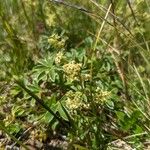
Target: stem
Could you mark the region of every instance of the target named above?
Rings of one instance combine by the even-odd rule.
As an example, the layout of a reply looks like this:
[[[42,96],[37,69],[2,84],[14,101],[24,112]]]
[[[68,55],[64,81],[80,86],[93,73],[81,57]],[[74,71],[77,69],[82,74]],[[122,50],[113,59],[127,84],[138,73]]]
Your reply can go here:
[[[37,101],[35,102],[37,102],[50,113],[54,116],[54,118],[58,120],[63,126],[66,126],[66,122],[65,124],[64,121],[55,113],[44,103],[42,99],[41,99],[31,91],[27,88],[25,86],[21,81],[15,81],[16,83],[17,84],[24,90],[33,98]]]

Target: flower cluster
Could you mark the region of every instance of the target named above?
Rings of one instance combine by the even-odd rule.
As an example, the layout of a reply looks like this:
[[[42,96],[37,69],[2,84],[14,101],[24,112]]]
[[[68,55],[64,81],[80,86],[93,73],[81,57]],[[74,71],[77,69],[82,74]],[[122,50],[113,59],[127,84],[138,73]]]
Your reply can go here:
[[[63,65],[63,69],[66,75],[68,80],[73,81],[78,79],[78,76],[81,70],[81,68],[82,64],[78,63],[76,63],[73,61],[67,64]]]
[[[52,35],[48,38],[48,42],[52,47],[56,49],[60,49],[64,48],[66,39],[64,38],[62,39],[58,34],[54,34]]]
[[[89,74],[83,74],[82,76],[82,80],[85,81],[89,81],[91,79],[91,75]]]
[[[96,102],[97,103],[101,103],[105,102],[110,98],[111,94],[111,92],[109,91],[104,91],[99,89],[101,88],[97,88],[96,91],[95,95],[94,95]]]
[[[69,110],[75,110],[81,108],[83,103],[82,100],[82,93],[78,91],[79,92],[68,91],[70,92],[67,92],[65,96],[66,96],[66,105]]]
[[[60,52],[58,54],[57,52],[55,59],[55,63],[58,64],[60,63],[63,56],[63,54],[64,53]]]
[[[30,138],[33,140],[37,139],[38,140],[41,142],[46,140],[47,136],[45,132],[41,132],[43,131],[39,129],[35,130],[32,130],[30,134]]]

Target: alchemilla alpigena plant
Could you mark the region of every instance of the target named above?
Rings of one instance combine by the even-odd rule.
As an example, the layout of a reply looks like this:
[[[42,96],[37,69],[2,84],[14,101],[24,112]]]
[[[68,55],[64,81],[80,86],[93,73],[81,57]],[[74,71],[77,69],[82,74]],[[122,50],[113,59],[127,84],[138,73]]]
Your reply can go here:
[[[54,93],[49,93],[49,99],[55,96],[56,100],[57,101],[63,104],[63,106],[66,110],[73,121],[74,127],[73,132],[70,132],[68,135],[70,138],[72,144],[73,144],[81,140],[84,144],[90,142],[97,142],[99,145],[98,139],[91,139],[100,133],[100,136],[103,140],[105,146],[105,140],[108,141],[103,136],[104,131],[106,130],[102,128],[106,125],[103,124],[108,114],[111,116],[112,112],[110,112],[114,109],[114,105],[118,100],[117,91],[113,85],[118,83],[113,83],[109,77],[108,80],[106,75],[108,72],[104,70],[103,65],[107,58],[98,58],[96,55],[94,61],[90,58],[84,49],[82,51],[77,49],[76,51],[75,49],[68,51],[62,50],[57,52],[51,52],[47,58],[48,59],[43,59],[39,60],[37,65],[33,71],[33,76],[38,78],[32,78],[33,82],[28,84],[33,84],[34,82],[38,82],[37,85],[39,87],[44,84],[49,84],[49,88],[44,86],[45,90],[52,91],[51,87],[55,87]],[[94,63],[98,63],[102,67],[94,68],[95,72],[92,77],[90,73],[91,65],[91,60]],[[83,129],[84,127],[89,129],[88,133],[83,133]],[[97,130],[100,126],[101,130]],[[86,139],[88,135],[90,139]],[[81,131],[78,130],[80,127]],[[41,93],[41,90],[38,91]],[[110,89],[110,85],[112,84]],[[105,111],[107,112],[105,115]],[[93,143],[91,146],[95,144]]]
[[[97,1],[91,0],[84,1],[78,0],[15,0],[2,0],[0,6],[0,91],[0,129],[7,133],[11,138],[0,133],[0,149],[8,149],[4,146],[12,144],[11,149],[15,148],[18,139],[23,142],[19,145],[26,143],[26,134],[28,140],[33,144],[35,149],[42,149],[46,145],[58,139],[67,142],[67,149],[92,150],[104,150],[108,148],[113,149],[112,145],[123,143],[127,148],[140,150],[148,147],[150,131],[149,90],[149,54],[150,12],[148,0],[128,0],[124,1],[110,0],[112,1],[102,0]],[[14,144],[12,140],[15,140]],[[37,145],[42,147],[36,147]]]

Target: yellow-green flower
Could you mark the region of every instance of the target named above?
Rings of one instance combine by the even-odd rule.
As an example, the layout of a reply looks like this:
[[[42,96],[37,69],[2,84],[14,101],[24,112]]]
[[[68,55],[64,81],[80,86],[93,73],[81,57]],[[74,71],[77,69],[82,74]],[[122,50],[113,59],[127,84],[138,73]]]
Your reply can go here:
[[[91,79],[91,75],[89,74],[83,74],[82,76],[82,80],[85,81],[89,81]]]
[[[57,52],[55,59],[55,63],[58,64],[60,63],[63,56],[63,54],[64,53],[60,52],[58,54]]]
[[[105,102],[110,98],[111,94],[111,92],[109,91],[104,91],[99,88],[98,89],[97,87],[96,92],[94,96],[96,101],[96,103],[101,103]]]
[[[78,79],[78,76],[81,70],[81,68],[82,64],[78,63],[76,63],[73,61],[67,64],[63,65],[63,69],[65,73],[68,80],[73,81]]]
[[[70,91],[68,92],[67,92],[65,96],[66,96],[66,105],[69,110],[75,110],[81,108],[83,104],[82,99],[82,93],[80,92],[76,92]]]
[[[61,39],[61,38],[58,34],[55,34],[51,35],[48,39],[48,43],[56,49],[60,49],[64,48],[65,44],[65,39]]]

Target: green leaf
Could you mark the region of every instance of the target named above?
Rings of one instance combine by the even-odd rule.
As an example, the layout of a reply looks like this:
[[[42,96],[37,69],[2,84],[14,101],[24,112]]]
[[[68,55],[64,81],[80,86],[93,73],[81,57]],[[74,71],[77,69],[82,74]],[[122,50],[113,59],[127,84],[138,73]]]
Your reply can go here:
[[[54,69],[53,67],[50,71],[50,77],[53,82],[55,81],[56,74]]]
[[[54,130],[55,130],[59,122],[57,121],[53,123],[52,128]]]
[[[143,129],[138,125],[136,125],[136,127],[134,131],[135,134],[139,134],[143,132]]]
[[[16,138],[14,138],[16,137],[12,135],[4,125],[3,122],[0,121],[0,130],[4,131],[11,139],[23,147],[27,150],[29,150],[29,148],[21,142]]]
[[[41,80],[46,80],[47,76],[45,72],[46,71],[44,71],[40,72],[40,73],[37,78],[38,78],[39,82]]]
[[[22,114],[26,111],[24,109],[19,106],[14,106],[12,109],[12,113],[13,117],[18,117],[22,115],[24,115]]]
[[[58,105],[58,111],[60,115],[64,120],[69,121],[67,116],[62,107],[60,103]]]
[[[54,117],[51,113],[47,112],[46,112],[44,116],[44,118],[43,118],[46,123],[50,123],[53,119]],[[55,114],[58,110],[58,103],[55,103],[57,104],[53,104],[51,107],[51,109]]]
[[[85,147],[81,146],[77,144],[73,144],[73,145],[75,149],[76,150],[89,150]]]
[[[117,119],[118,117],[119,121],[124,121],[125,114],[124,113],[120,111],[116,111]]]
[[[30,102],[30,104],[33,108],[34,107],[36,102],[35,99],[32,98]]]
[[[42,89],[37,85],[29,85],[28,87],[33,93],[37,93]]]
[[[8,125],[7,128],[11,135],[12,134],[16,134],[21,130],[21,126],[17,123],[13,124],[12,123]]]
[[[108,108],[113,109],[114,107],[114,102],[110,100],[106,101],[106,104]]]
[[[43,122],[50,123],[54,117],[53,115],[48,112],[46,112],[43,119],[41,119],[45,121]]]
[[[54,94],[49,98],[51,99],[46,99],[46,103],[49,107],[53,107],[51,106],[54,105],[57,103],[56,99],[56,95]]]

